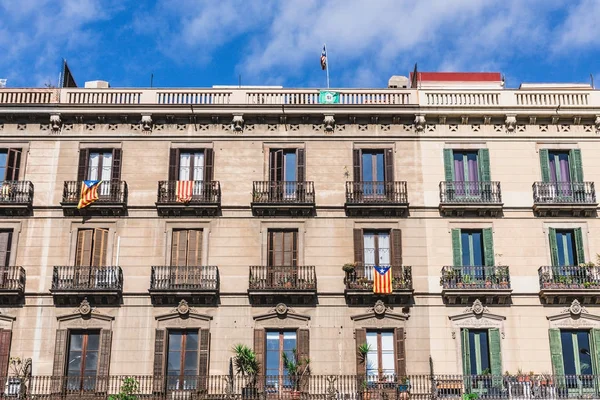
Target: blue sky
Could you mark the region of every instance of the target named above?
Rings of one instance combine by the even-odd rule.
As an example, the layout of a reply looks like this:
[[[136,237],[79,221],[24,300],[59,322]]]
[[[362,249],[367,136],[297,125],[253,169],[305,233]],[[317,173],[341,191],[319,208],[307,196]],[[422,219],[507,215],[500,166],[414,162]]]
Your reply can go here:
[[[385,87],[391,75],[408,75],[417,61],[420,71],[500,71],[506,76],[507,86],[516,87],[522,82],[590,82],[590,73],[600,82],[600,0],[255,0],[0,0],[0,78],[8,78],[8,87],[34,87],[57,83],[62,58],[66,58],[79,85],[88,80],[107,79],[113,87],[149,87],[151,73],[156,87],[209,87],[213,85],[237,85],[240,76],[243,85],[281,85],[287,87],[325,87],[325,73],[320,69],[319,58],[323,43],[327,43],[332,87]]]

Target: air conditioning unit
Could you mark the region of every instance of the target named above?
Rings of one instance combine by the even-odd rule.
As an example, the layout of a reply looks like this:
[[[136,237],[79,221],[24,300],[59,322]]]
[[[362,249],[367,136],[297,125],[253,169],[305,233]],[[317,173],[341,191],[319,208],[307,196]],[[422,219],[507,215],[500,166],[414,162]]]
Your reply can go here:
[[[100,80],[97,80],[93,81],[89,81],[85,82],[85,88],[88,89],[103,89],[110,88],[110,86],[109,82]]]
[[[409,80],[407,77],[403,76],[393,76],[389,79],[388,84],[388,88],[396,89],[401,88],[408,88],[409,84]]]

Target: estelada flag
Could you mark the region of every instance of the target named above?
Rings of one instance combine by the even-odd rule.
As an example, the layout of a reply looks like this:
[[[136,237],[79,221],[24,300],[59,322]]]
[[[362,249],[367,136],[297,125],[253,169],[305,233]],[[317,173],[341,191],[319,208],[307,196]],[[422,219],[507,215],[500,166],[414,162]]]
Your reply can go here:
[[[391,266],[374,266],[374,280],[373,289],[374,293],[387,294],[392,293],[392,273]]]
[[[194,181],[177,181],[176,188],[176,201],[183,203],[189,203],[192,199],[193,193]]]
[[[99,184],[103,181],[97,180],[84,180],[82,183],[79,203],[77,207],[79,209],[86,207],[94,202],[98,199],[98,190]]]

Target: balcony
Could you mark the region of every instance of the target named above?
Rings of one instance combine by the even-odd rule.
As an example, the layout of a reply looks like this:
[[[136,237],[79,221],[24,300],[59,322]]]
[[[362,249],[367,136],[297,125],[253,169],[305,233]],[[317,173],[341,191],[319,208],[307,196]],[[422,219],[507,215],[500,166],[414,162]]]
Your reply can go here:
[[[4,181],[0,183],[0,215],[7,216],[21,216],[30,215],[32,210],[33,192],[33,184],[29,181]]]
[[[373,265],[361,265],[355,267],[354,271],[347,271],[344,279],[345,287],[345,294],[346,300],[349,305],[371,305],[380,299],[384,300],[386,304],[409,305],[413,294],[412,275],[412,271],[410,266],[392,266],[392,288],[393,292],[390,294],[377,294],[373,293]]]
[[[81,194],[82,181],[64,181],[63,195],[61,204],[65,216],[85,215],[88,216],[121,216],[126,214],[127,204],[127,185],[125,181],[102,181],[98,186],[98,199],[86,207],[81,209],[77,209]]]
[[[477,299],[488,305],[501,305],[510,303],[511,288],[509,266],[444,266],[441,272],[441,276],[440,283],[442,287],[442,296],[446,304],[470,304]]]
[[[218,215],[221,204],[221,194],[220,183],[217,181],[189,181],[191,184],[191,191],[187,198],[178,199],[177,190],[178,181],[159,181],[158,186],[158,193],[156,205],[159,215],[164,216],[206,216],[210,217]]]
[[[545,304],[568,304],[576,299],[585,304],[600,304],[600,267],[589,264],[580,264],[582,265],[553,267],[551,266],[543,266],[539,268],[538,272],[540,284],[540,297]]]
[[[115,266],[55,266],[54,269],[51,289],[56,305],[78,305],[85,297],[94,305],[119,305],[122,292],[123,280],[121,267]]]
[[[533,196],[534,204],[533,209],[537,216],[543,217],[550,216],[592,217],[596,215],[597,204],[594,182],[536,182],[533,185]]]
[[[253,181],[252,200],[252,211],[255,216],[277,216],[306,217],[313,216],[315,211],[315,194],[313,182],[281,181]]]
[[[153,266],[151,272],[151,281],[149,291],[154,305],[177,305],[181,300],[185,300],[192,305],[215,305],[219,290],[219,272],[217,266]]]
[[[373,216],[394,217],[402,217],[407,215],[409,203],[408,204],[407,185],[405,181],[386,182],[346,182],[346,205],[345,203],[346,215],[354,217],[369,217]]]
[[[0,305],[15,305],[20,303],[23,299],[26,277],[24,268],[19,266],[4,266],[0,268]]]
[[[317,280],[314,266],[250,266],[249,271],[249,285],[248,294],[253,305],[272,305],[282,302],[298,305],[312,305],[316,302],[317,286]]]
[[[462,216],[466,214],[482,216],[496,217],[501,215],[503,206],[501,194],[500,182],[494,181],[465,182],[461,181],[442,181],[439,186],[440,192],[440,212],[445,216]]]

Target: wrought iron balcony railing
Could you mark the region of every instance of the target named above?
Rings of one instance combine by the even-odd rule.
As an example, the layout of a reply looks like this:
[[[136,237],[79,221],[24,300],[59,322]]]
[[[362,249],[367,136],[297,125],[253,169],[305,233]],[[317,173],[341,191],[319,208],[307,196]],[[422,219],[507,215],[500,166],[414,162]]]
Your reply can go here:
[[[538,271],[541,289],[600,289],[600,267],[586,264],[581,265],[561,266],[541,266]]]
[[[121,267],[115,266],[55,266],[53,272],[52,291],[122,291],[122,286],[123,280]]]
[[[92,204],[123,204],[127,202],[127,185],[125,181],[118,181],[115,180],[111,181],[102,181],[98,186],[97,192],[98,194],[98,199]],[[77,205],[80,199],[82,186],[82,181],[65,181],[64,185],[62,202],[69,204],[69,203]]]
[[[465,182],[461,181],[442,181],[439,186],[440,190],[440,202],[450,204],[455,203],[464,204],[462,203],[475,204],[502,204],[500,182],[494,181]]]
[[[373,291],[374,269],[374,265],[370,265],[357,265],[352,273],[352,271],[346,272],[345,280],[346,290]],[[393,290],[412,290],[412,271],[410,266],[400,266],[392,265],[392,286]]]
[[[249,289],[252,290],[301,290],[308,290],[315,291],[317,287],[317,280],[314,266],[250,266],[249,273]]]
[[[314,185],[312,181],[306,181],[302,182],[294,181],[253,181],[252,202],[258,204],[314,204],[315,200],[315,196]]]
[[[176,203],[193,205],[196,204],[220,204],[221,200],[221,191],[219,181],[192,181],[191,197],[189,201],[185,202],[178,198],[177,191],[177,187],[178,181],[158,181],[158,190],[157,203],[162,204],[176,204]]]
[[[12,205],[31,204],[33,200],[33,184],[29,181],[2,181],[0,184],[0,205]]]
[[[346,204],[408,204],[407,185],[406,181],[399,181],[389,182],[378,181],[374,182],[346,182]]]
[[[151,281],[150,290],[165,291],[217,291],[219,288],[219,272],[217,266],[153,266],[151,273]]]
[[[508,266],[444,266],[442,269],[440,283],[443,289],[475,289],[479,290],[484,289],[510,289],[510,275]]]
[[[596,198],[594,182],[535,182],[533,185],[533,195],[534,203],[539,204],[570,204],[593,205],[597,203]]]
[[[22,293],[24,290],[26,277],[24,268],[20,266],[2,266],[0,269],[0,292],[9,291],[17,291]]]

